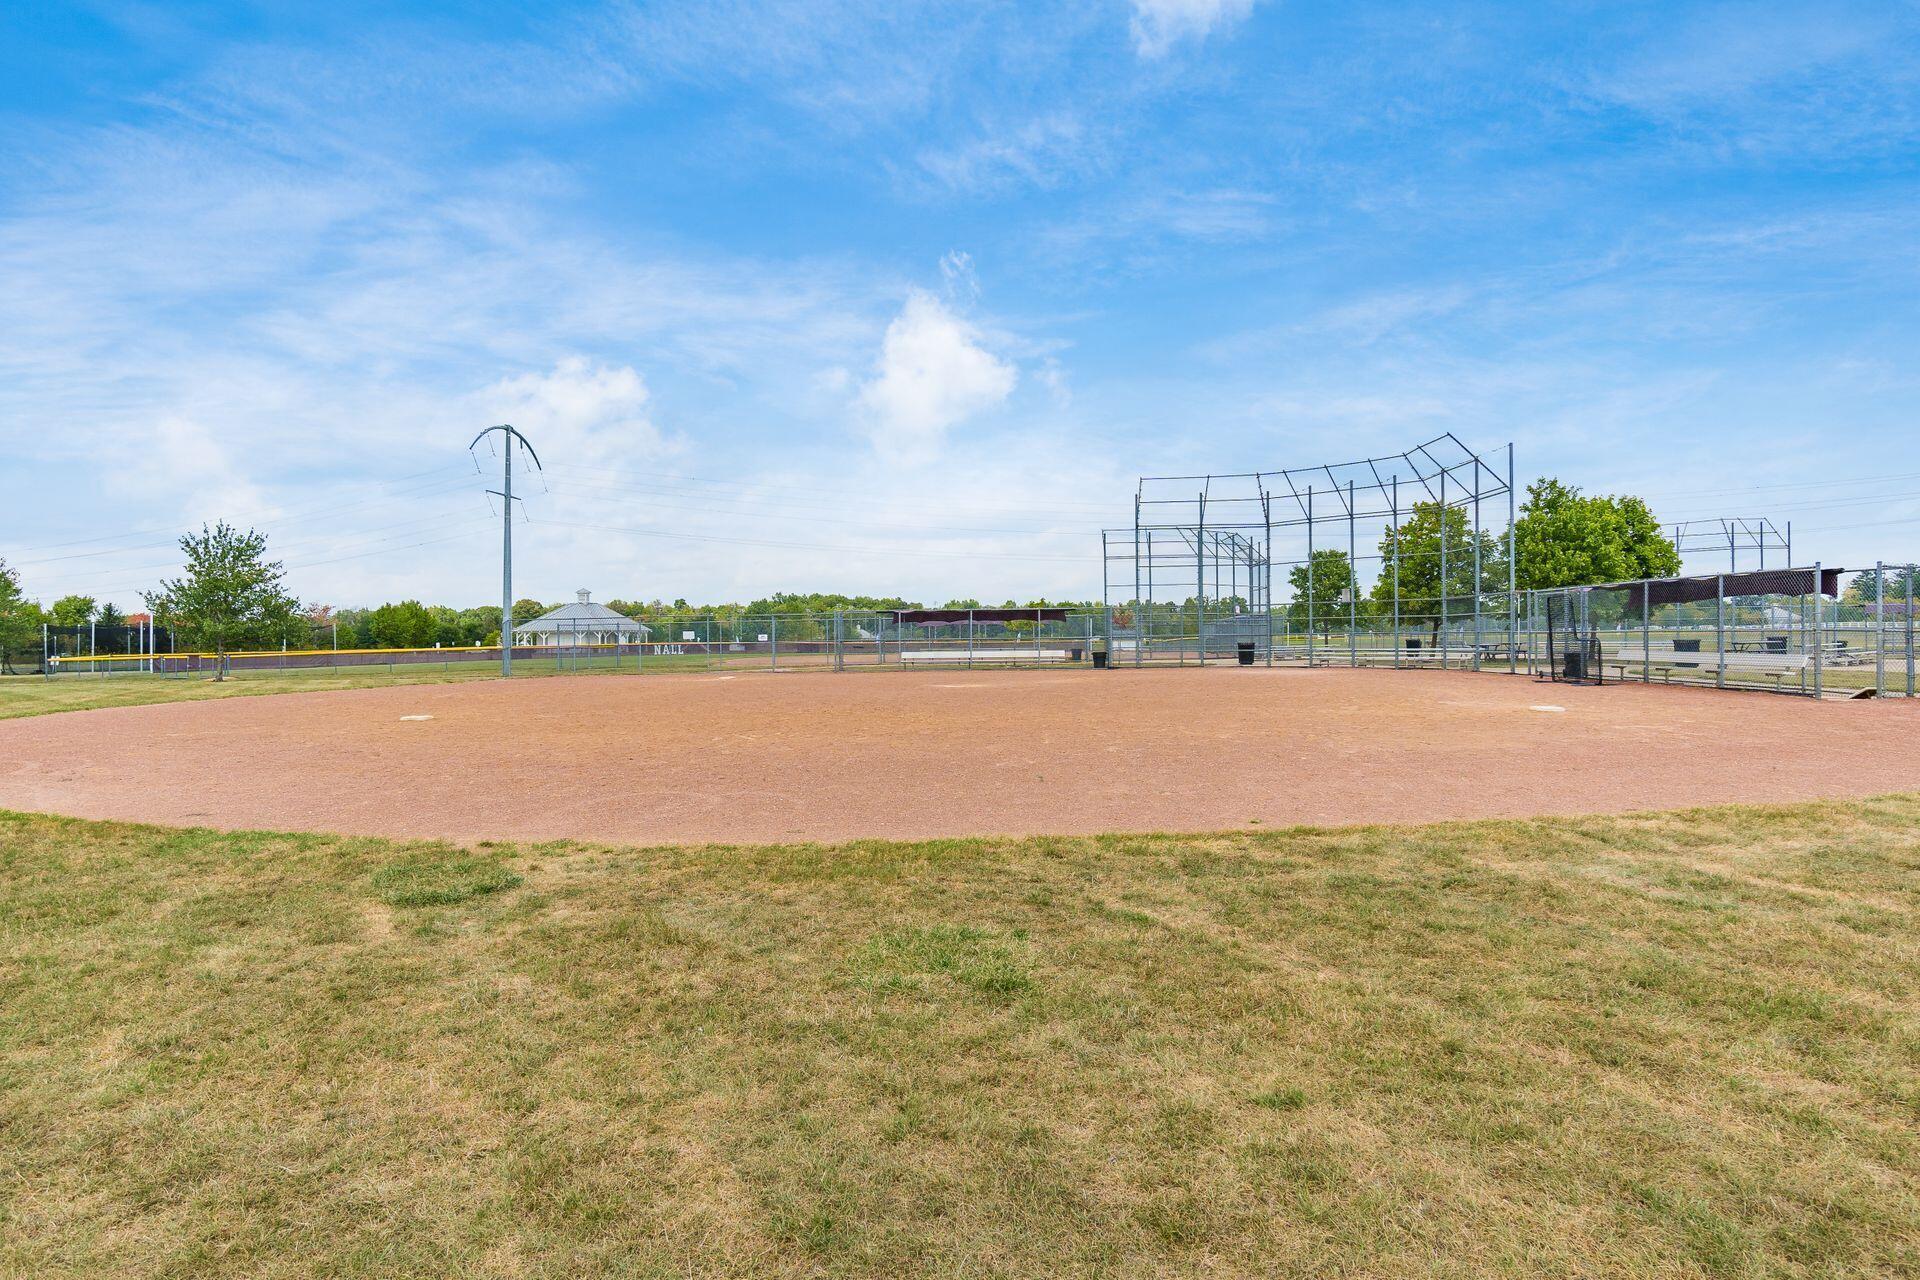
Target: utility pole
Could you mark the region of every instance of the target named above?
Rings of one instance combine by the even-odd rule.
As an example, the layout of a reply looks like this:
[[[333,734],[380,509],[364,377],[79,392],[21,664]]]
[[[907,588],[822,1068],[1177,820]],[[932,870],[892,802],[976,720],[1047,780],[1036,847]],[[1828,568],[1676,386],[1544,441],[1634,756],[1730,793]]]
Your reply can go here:
[[[535,466],[544,470],[535,451],[522,433],[509,424],[500,424],[485,429],[476,436],[469,446],[470,450],[489,434],[496,431],[503,433],[503,489],[498,491],[488,490],[503,498],[501,669],[503,677],[511,677],[512,655],[512,505],[514,500],[512,489],[512,456],[516,441],[527,451]]]

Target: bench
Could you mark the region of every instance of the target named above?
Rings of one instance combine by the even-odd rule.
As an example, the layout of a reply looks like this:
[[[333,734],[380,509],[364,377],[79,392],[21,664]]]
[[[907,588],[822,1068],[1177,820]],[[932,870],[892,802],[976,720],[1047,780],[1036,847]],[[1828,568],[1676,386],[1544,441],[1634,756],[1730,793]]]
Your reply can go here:
[[[1601,666],[1619,668],[1622,680],[1626,679],[1628,668],[1644,668],[1650,676],[1655,669],[1698,671],[1707,673],[1720,672],[1730,675],[1770,676],[1777,683],[1787,676],[1804,672],[1812,666],[1811,654],[1802,653],[1754,652],[1750,651],[1704,652],[1678,651],[1670,647],[1655,645],[1648,648],[1623,647],[1614,653],[1601,656]]]
[[[1038,649],[1031,647],[1005,648],[975,648],[970,651],[962,647],[928,650],[904,650],[899,653],[899,659],[903,665],[924,664],[1050,662],[1065,662],[1077,660],[1078,651],[1063,649]]]

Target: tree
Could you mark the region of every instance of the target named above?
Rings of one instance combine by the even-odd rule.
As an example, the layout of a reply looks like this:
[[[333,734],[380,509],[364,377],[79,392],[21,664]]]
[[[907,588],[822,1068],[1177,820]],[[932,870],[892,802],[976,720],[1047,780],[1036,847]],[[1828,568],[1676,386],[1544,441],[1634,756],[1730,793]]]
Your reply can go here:
[[[1433,502],[1415,503],[1408,519],[1397,528],[1388,527],[1378,544],[1383,559],[1380,575],[1371,593],[1377,611],[1391,610],[1397,589],[1402,626],[1427,626],[1437,647],[1443,613],[1450,621],[1473,615],[1475,595],[1475,539],[1463,508]],[[1505,557],[1497,539],[1483,529],[1478,536],[1481,588],[1492,586],[1504,591],[1506,575]]]
[[[1531,484],[1514,527],[1517,587],[1522,590],[1594,584],[1676,575],[1681,570],[1681,557],[1642,498],[1627,496],[1583,495],[1579,488],[1545,477]]]
[[[85,627],[94,616],[96,603],[94,598],[71,593],[55,601],[50,610],[52,625],[63,627]]]
[[[1870,608],[1880,599],[1878,583],[1884,578],[1884,599],[1889,611],[1904,611],[1908,591],[1920,596],[1920,569],[1906,566],[1885,566],[1879,569],[1867,569],[1860,572],[1849,582],[1843,597],[1846,603]]]
[[[500,626],[500,609],[496,606],[481,606],[460,611],[461,640],[466,644],[484,643],[488,644],[497,643]]]
[[[435,605],[426,607],[433,624],[431,643],[440,647],[451,647],[460,645],[464,636],[459,612],[447,606]]]
[[[512,609],[513,624],[517,628],[549,611],[548,607],[535,600],[523,598],[514,602]]]
[[[17,573],[0,560],[0,669],[12,674],[10,659],[16,653],[39,652],[39,629],[45,616],[37,604],[26,599],[22,593]]]
[[[375,648],[398,649],[428,647],[434,639],[436,623],[432,613],[416,599],[385,604],[373,610],[368,619],[369,634]]]
[[[1306,629],[1310,615],[1314,628],[1325,633],[1335,621],[1344,625],[1348,615],[1347,592],[1358,590],[1348,554],[1344,550],[1326,549],[1312,552],[1309,564],[1297,564],[1288,570],[1287,580],[1292,590],[1292,599],[1287,608],[1288,629]]]
[[[93,619],[95,625],[101,628],[122,628],[127,625],[125,616],[113,603],[109,602],[100,606]]]
[[[267,537],[253,530],[239,531],[222,521],[179,539],[186,561],[183,577],[162,581],[161,590],[145,595],[153,615],[195,648],[211,648],[216,655],[215,680],[224,679],[226,655],[234,647],[283,640],[304,624],[298,602],[283,589],[284,568],[281,562],[265,560]]]

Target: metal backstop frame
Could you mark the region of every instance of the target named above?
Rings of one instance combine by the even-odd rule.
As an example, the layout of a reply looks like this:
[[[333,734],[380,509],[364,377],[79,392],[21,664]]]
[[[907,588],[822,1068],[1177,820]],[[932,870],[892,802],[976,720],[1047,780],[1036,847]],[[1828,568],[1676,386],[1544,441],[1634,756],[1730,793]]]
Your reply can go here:
[[[1241,473],[1141,477],[1136,487],[1132,527],[1102,531],[1103,601],[1114,617],[1115,663],[1200,662],[1236,657],[1249,643],[1263,662],[1464,666],[1476,670],[1492,660],[1517,671],[1520,651],[1512,543],[1516,501],[1513,445],[1483,456],[1449,432],[1395,454],[1342,463]],[[1425,538],[1399,532],[1423,519],[1433,526]],[[1488,527],[1504,519],[1505,533],[1495,537]]]

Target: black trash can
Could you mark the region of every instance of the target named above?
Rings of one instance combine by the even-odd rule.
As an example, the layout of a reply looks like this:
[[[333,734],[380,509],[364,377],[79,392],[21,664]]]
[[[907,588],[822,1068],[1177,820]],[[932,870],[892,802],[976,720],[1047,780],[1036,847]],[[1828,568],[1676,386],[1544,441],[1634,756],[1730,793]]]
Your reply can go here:
[[[1562,679],[1568,681],[1585,681],[1588,677],[1586,654],[1583,649],[1563,650]]]
[[[1254,641],[1239,641],[1237,645],[1238,664],[1245,666],[1254,665],[1256,647]]]
[[[1104,649],[1095,649],[1092,654],[1093,668],[1098,669],[1107,669],[1109,664],[1109,653]]]

